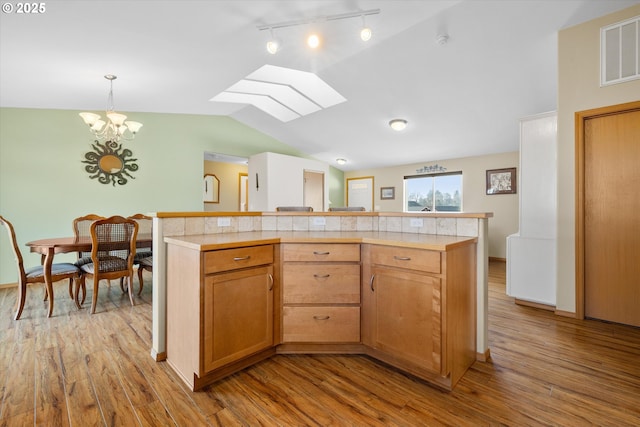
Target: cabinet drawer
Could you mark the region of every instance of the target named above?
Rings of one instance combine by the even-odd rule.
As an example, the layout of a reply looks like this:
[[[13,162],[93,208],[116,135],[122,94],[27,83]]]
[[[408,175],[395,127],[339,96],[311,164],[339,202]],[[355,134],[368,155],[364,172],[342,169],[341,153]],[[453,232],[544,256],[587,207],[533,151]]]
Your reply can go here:
[[[356,262],[360,261],[360,244],[283,244],[283,261],[307,261],[316,262],[333,261]]]
[[[269,264],[273,263],[273,249],[272,245],[257,246],[242,248],[229,249],[214,251],[209,251],[204,253],[204,273],[207,274],[220,272],[261,265]]]
[[[316,307],[283,307],[283,342],[322,342],[326,343],[345,342],[360,342],[360,307],[340,307],[318,306]]]
[[[295,264],[285,263],[283,267],[283,303],[360,303],[360,264],[333,264],[329,263]]]
[[[436,251],[388,246],[377,246],[375,245],[371,247],[371,258],[372,264],[390,266],[434,273],[441,273],[441,253]]]

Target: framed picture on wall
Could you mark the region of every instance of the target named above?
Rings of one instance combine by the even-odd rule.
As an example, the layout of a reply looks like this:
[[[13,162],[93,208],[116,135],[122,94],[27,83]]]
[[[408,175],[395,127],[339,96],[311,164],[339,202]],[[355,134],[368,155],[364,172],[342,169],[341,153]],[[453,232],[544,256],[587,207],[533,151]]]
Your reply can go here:
[[[516,167],[510,168],[488,170],[486,172],[486,195],[505,194],[515,194],[517,191],[517,180]]]
[[[395,198],[395,187],[381,187],[380,190],[380,199],[383,200],[394,200]]]

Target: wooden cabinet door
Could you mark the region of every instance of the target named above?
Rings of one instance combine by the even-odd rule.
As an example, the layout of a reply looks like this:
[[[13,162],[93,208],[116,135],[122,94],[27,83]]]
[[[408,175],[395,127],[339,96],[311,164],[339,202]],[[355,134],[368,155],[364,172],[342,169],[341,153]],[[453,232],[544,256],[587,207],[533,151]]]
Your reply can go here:
[[[365,312],[372,317],[367,323],[371,329],[370,344],[375,348],[421,366],[436,373],[440,373],[442,364],[441,315],[441,281],[437,277],[400,270],[381,267],[372,267],[373,279],[363,291],[370,294],[362,300],[373,307],[366,307]]]
[[[202,303],[203,307],[202,364],[205,373],[259,351],[271,347],[273,342],[273,266],[261,267],[209,276],[205,277]]]

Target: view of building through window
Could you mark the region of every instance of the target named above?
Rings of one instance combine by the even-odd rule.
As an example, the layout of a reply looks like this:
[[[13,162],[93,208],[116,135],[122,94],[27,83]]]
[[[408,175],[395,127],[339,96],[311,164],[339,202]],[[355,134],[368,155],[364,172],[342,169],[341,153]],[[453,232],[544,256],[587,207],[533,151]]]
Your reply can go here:
[[[435,174],[412,176],[404,176],[404,201],[405,211],[441,211],[462,212],[462,172],[455,172],[453,173]]]

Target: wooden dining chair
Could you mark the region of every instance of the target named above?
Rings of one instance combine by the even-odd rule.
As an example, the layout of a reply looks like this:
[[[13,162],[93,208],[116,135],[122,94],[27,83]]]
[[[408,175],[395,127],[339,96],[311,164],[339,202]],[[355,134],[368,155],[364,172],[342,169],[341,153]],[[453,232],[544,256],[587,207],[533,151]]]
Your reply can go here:
[[[17,243],[15,232],[11,223],[0,215],[0,222],[6,229],[13,248],[14,255],[16,260],[19,278],[18,283],[18,296],[15,320],[19,320],[25,305],[27,284],[36,283],[45,283],[44,273],[44,269],[43,265],[36,266],[25,270],[22,255]],[[70,263],[53,263],[51,269],[52,282],[69,279],[69,287],[73,289],[72,286],[73,282],[79,283],[80,271],[78,267]],[[54,298],[50,294],[48,298]]]
[[[137,274],[139,281],[139,288],[138,295],[142,294],[143,286],[143,272],[146,271],[152,272],[153,263],[152,258],[153,253],[151,248],[138,248],[135,255],[134,264],[138,266]],[[139,213],[128,217],[128,219],[134,219],[138,224],[138,235],[152,235],[153,231],[153,221],[152,217]]]
[[[103,279],[113,279],[126,278],[129,297],[132,306],[135,305],[132,288],[133,276],[133,263],[136,251],[136,239],[138,231],[138,225],[136,221],[119,216],[113,216],[108,218],[94,221],[91,225],[90,232],[92,243],[91,262],[80,266],[82,274],[80,280],[76,283],[75,296],[76,303],[79,308],[84,301],[84,295],[81,302],[79,298],[79,286],[85,287],[86,277],[93,277],[93,289],[91,314],[95,313],[98,295],[99,281]]]
[[[93,214],[90,214],[73,219],[73,230],[75,238],[90,238],[90,228],[92,223],[97,220],[105,219],[105,217],[99,215]],[[75,264],[79,267],[84,264],[91,263],[91,252],[78,252],[78,258]]]

